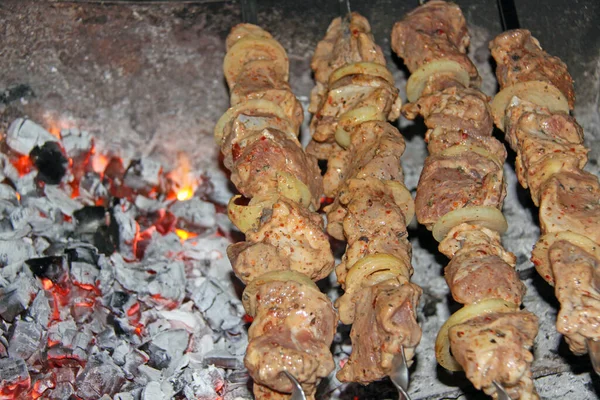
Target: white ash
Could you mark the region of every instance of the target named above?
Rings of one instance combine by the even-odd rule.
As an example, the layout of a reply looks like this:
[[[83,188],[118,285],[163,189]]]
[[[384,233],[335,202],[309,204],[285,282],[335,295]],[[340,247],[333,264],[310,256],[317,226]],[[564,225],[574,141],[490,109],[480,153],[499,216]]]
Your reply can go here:
[[[63,399],[75,394],[82,399],[109,398],[153,399],[178,397],[207,399],[234,398],[227,393],[248,391],[237,386],[229,389],[226,380],[233,370],[243,370],[243,356],[247,341],[243,320],[244,312],[236,293],[225,251],[230,240],[216,234],[218,230],[231,226],[209,201],[196,198],[181,203],[137,195],[133,200],[120,199],[109,211],[118,226],[119,251],[109,256],[99,253],[94,246],[75,239],[83,231],[97,236],[104,224],[95,222],[97,211],[89,212],[99,199],[109,204],[109,190],[97,173],[86,173],[80,183],[80,197],[72,199],[73,174],[69,170],[61,185],[37,185],[35,168],[20,177],[7,156],[1,155],[3,176],[11,180],[16,188],[0,183],[0,264],[0,350],[3,375],[2,389],[22,381],[24,391],[36,390],[47,399]],[[48,140],[59,140],[32,122],[18,121],[13,129],[13,149],[23,152]],[[130,172],[129,182],[141,189],[156,187],[162,183],[163,167],[151,160],[141,160],[135,173]],[[61,132],[63,150],[70,157],[87,157],[93,146],[93,139],[85,132],[71,129]],[[155,226],[146,227],[163,212],[170,212],[181,226],[200,235],[182,243],[173,231],[161,235]],[[133,246],[137,240],[144,241],[142,253]],[[73,370],[70,377],[60,371]],[[137,237],[146,229],[142,240]]]
[[[61,142],[66,154],[70,158],[76,158],[83,155],[87,155],[93,148],[93,142],[91,134],[87,131],[74,128],[70,129],[63,129],[60,134],[61,138]]]
[[[9,126],[7,133],[6,142],[9,147],[16,152],[23,155],[28,155],[35,146],[41,146],[45,143],[51,141],[57,142],[59,140],[42,127],[31,120],[18,118]]]

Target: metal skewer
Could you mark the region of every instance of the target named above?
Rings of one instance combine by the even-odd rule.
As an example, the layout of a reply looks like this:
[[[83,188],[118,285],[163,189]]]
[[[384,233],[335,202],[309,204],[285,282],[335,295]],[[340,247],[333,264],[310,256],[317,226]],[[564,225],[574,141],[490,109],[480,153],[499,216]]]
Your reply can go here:
[[[300,384],[292,374],[291,374],[287,371],[283,371],[283,372],[293,384],[293,389],[292,391],[290,400],[307,400],[306,396]]]
[[[409,384],[409,371],[407,363],[403,346],[402,345],[400,353],[395,356],[392,362],[392,367],[389,375],[390,379],[398,391],[400,396],[400,400],[411,400],[407,392]]]
[[[498,396],[498,400],[512,400],[510,396],[508,394],[505,388],[501,385],[495,381],[492,382],[496,389]]]
[[[240,4],[242,17],[242,21],[245,23],[250,23],[256,25],[258,24],[257,15],[256,4],[256,0],[240,0]],[[290,400],[307,400],[306,394],[304,392],[299,382],[293,375],[286,371],[282,371],[292,383],[293,387]]]

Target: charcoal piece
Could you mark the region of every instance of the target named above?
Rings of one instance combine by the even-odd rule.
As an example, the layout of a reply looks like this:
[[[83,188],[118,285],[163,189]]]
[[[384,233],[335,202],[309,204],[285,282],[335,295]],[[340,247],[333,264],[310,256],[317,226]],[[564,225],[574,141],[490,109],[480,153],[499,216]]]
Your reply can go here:
[[[119,341],[114,331],[111,327],[107,327],[106,329],[102,331],[99,335],[96,336],[96,344],[100,349],[105,350],[114,351]]]
[[[135,400],[136,398],[132,393],[128,392],[123,392],[115,395],[113,399],[116,400]]]
[[[232,298],[226,289],[220,283],[213,279],[206,279],[190,296],[212,329],[216,331],[223,331],[239,326],[239,322],[244,314],[243,308],[239,302]]]
[[[97,250],[94,246],[84,243],[77,243],[74,245],[72,245],[64,251],[68,258],[69,262],[81,262],[96,265],[99,258]]]
[[[78,331],[77,325],[75,323],[72,319],[68,319],[54,324],[48,329],[48,341],[59,344],[64,347],[71,348]]]
[[[21,320],[17,320],[14,325],[14,331],[10,339],[9,344],[8,352],[11,357],[27,360],[34,355],[37,350],[41,350],[40,348],[42,344],[42,327],[36,322],[29,322]]]
[[[135,160],[131,162],[125,173],[124,180],[124,184],[135,191],[150,191],[159,185],[161,172],[162,169],[160,164],[155,161],[148,158],[144,158],[140,160]]]
[[[69,382],[60,382],[56,384],[55,388],[47,393],[48,399],[53,400],[58,400],[71,399],[71,396],[74,395],[75,391],[71,383]]]
[[[36,277],[48,279],[55,283],[63,281],[68,271],[67,257],[63,256],[47,256],[49,257],[32,258],[25,261],[25,262]]]
[[[37,396],[43,396],[44,400],[46,397],[48,393],[49,395],[50,390],[55,387],[55,383],[54,378],[52,372],[47,373],[42,375],[38,375],[34,377],[34,390],[32,396],[34,392]],[[36,398],[38,397],[33,397]]]
[[[50,320],[50,316],[52,312],[48,299],[45,291],[40,291],[35,298],[28,309],[27,313],[32,320],[35,321],[43,327],[47,327]]]
[[[160,382],[152,381],[147,384],[142,393],[141,400],[161,400],[166,399],[166,395],[162,392]]]
[[[52,205],[57,208],[65,215],[69,216],[73,216],[75,212],[83,207],[81,203],[76,200],[72,199],[69,194],[68,194],[57,186],[53,185],[45,185],[44,188],[44,193]]]
[[[125,380],[124,373],[112,360],[106,353],[99,353],[90,358],[84,370],[76,377],[77,395],[85,400],[99,399],[104,394],[111,396],[118,392]]]
[[[35,256],[35,249],[30,240],[25,240],[19,239],[17,240],[0,240],[0,266],[4,266],[21,262]]]
[[[171,358],[168,351],[155,345],[152,343],[145,343],[140,349],[149,355],[148,365],[151,367],[159,370],[167,368],[171,362]]]
[[[212,365],[219,368],[231,370],[240,370],[244,368],[244,363],[242,357],[232,355],[222,351],[214,351],[206,354],[203,360],[203,365],[208,366]]]
[[[120,291],[115,291],[111,296],[109,304],[110,309],[118,315],[124,315],[124,307],[130,299],[130,295],[126,292]]]
[[[19,204],[18,203],[18,198],[16,190],[11,186],[7,184],[3,183],[0,183],[0,199],[9,201],[10,202],[15,205]]]
[[[61,141],[66,154],[69,158],[76,158],[82,156],[87,156],[92,149],[93,145],[93,139],[89,132],[80,130],[75,128],[70,129],[65,129],[61,130]]]
[[[167,351],[172,359],[177,359],[181,357],[188,346],[189,342],[189,333],[183,329],[171,329],[161,332],[153,337],[151,343]]]
[[[125,377],[130,380],[139,374],[138,370],[139,366],[146,364],[149,360],[149,356],[145,352],[135,349],[125,356],[125,363],[121,367],[125,373]]]
[[[10,395],[15,395],[24,390],[30,387],[31,382],[29,373],[25,361],[19,358],[11,357],[0,359],[0,392],[4,397],[2,398],[14,398]]]
[[[22,155],[28,155],[34,147],[42,145],[47,142],[55,142],[59,140],[39,125],[27,119],[18,118],[11,124],[7,132],[6,142],[11,149]]]
[[[74,217],[76,221],[75,236],[81,240],[93,244],[101,254],[110,255],[114,253],[119,248],[119,228],[116,220],[111,210],[98,206],[86,206],[75,212]]]
[[[219,396],[216,392],[215,388],[219,388],[223,386],[224,382],[224,378],[221,371],[211,365],[208,368],[202,369],[187,368],[182,377],[187,383],[183,390],[184,395],[190,400],[199,398],[215,400],[219,398]]]
[[[38,291],[37,285],[34,279],[20,274],[13,283],[6,287],[0,289],[0,315],[5,321],[12,322],[16,316],[26,310]]]
[[[67,171],[68,161],[61,148],[57,142],[50,141],[43,144],[43,145],[34,147],[29,154],[31,159],[38,170],[37,179],[47,184],[55,185],[59,184]]]
[[[94,286],[99,274],[99,270],[94,265],[84,262],[73,261],[71,264],[71,276],[73,283],[79,286]]]
[[[185,283],[186,281],[184,263],[178,260],[174,261],[163,260],[146,265],[130,263],[116,263],[115,268],[115,274],[118,281],[125,289],[137,292],[140,297],[146,296],[145,301],[156,304],[161,305],[167,304],[171,309],[182,301],[185,294]]]
[[[87,198],[95,201],[99,199],[108,199],[109,195],[108,190],[103,184],[100,176],[95,172],[86,172],[82,177],[80,181],[79,187],[80,197]]]
[[[114,361],[118,366],[122,366],[125,365],[126,361],[126,357],[131,351],[131,347],[126,341],[122,340],[121,340],[117,346],[115,348],[112,354],[112,357]]]
[[[35,97],[35,93],[31,87],[27,84],[17,84],[4,89],[0,90],[0,104],[8,104],[18,100],[31,98]]]
[[[216,208],[214,204],[202,200],[195,197],[186,201],[176,202],[169,210],[180,220],[186,223],[186,226],[198,228],[213,228],[216,223]]]

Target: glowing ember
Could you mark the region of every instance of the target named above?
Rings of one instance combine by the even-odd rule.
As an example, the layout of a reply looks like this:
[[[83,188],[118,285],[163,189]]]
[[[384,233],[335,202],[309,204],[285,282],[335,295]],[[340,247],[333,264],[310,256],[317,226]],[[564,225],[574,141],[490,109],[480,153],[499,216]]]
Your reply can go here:
[[[45,290],[49,290],[54,286],[53,282],[49,279],[45,278],[43,278],[41,279],[43,287]]]
[[[175,232],[182,242],[187,240],[191,238],[197,237],[199,235],[196,233],[187,231],[180,229],[175,229]]]
[[[178,157],[178,167],[169,173],[168,176],[173,182],[177,200],[182,201],[188,200],[193,197],[195,190],[198,185],[198,181],[191,172],[191,168],[189,160],[185,153],[180,153]]]
[[[33,164],[29,156],[25,155],[24,155],[13,161],[12,162],[13,165],[17,170],[20,176],[23,176],[32,171]]]
[[[108,157],[102,154],[94,154],[91,159],[91,162],[93,171],[97,173],[102,176],[109,162],[110,161]]]

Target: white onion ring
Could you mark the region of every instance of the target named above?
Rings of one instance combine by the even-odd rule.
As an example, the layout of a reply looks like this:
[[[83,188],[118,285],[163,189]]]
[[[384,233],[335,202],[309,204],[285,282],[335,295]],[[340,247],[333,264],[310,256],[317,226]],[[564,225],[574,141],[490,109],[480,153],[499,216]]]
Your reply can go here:
[[[502,168],[503,164],[498,157],[484,148],[472,145],[462,145],[458,144],[447,148],[440,152],[440,156],[457,156],[466,152],[473,152],[478,154],[493,161],[498,167]]]
[[[223,69],[225,77],[230,88],[234,85],[235,81],[243,67],[248,61],[257,60],[271,60],[284,74],[283,79],[287,82],[289,74],[289,61],[285,49],[275,39],[251,35],[247,35],[237,41],[227,52],[224,59]],[[255,57],[259,52],[263,54],[260,57],[247,59],[248,54],[252,53]]]
[[[491,109],[494,121],[499,129],[504,131],[504,121],[506,110],[510,103],[514,97],[533,103],[539,106],[548,108],[552,112],[560,112],[569,113],[569,106],[567,100],[561,91],[548,82],[538,81],[528,81],[524,82],[520,82],[502,89],[494,98],[491,103]]]
[[[262,213],[265,208],[271,208],[273,204],[277,201],[277,196],[271,196],[263,198],[257,197],[252,198],[248,205],[242,205],[236,204],[236,201],[243,197],[240,195],[235,195],[230,200],[227,207],[228,215],[232,223],[243,233],[245,233],[250,230],[254,230],[258,229],[260,220]]]
[[[567,241],[594,256],[596,259],[600,260],[600,245],[585,236],[569,231],[547,233],[540,237],[532,251],[531,260],[537,271],[550,285],[554,286],[554,279],[548,252],[554,243],[562,240]]]
[[[357,74],[376,76],[382,78],[392,85],[396,85],[394,79],[391,73],[385,65],[369,62],[359,62],[345,65],[333,71],[329,78],[329,86],[344,77],[350,75],[359,75]]]
[[[502,234],[507,230],[508,226],[505,218],[501,211],[496,208],[488,206],[475,206],[457,209],[450,212],[441,217],[434,225],[432,231],[434,238],[440,243],[452,228],[460,224],[464,223],[480,225]]]
[[[220,118],[214,128],[214,135],[216,143],[220,146],[223,144],[225,127],[232,120],[240,114],[247,112],[251,115],[260,115],[258,114],[272,115],[282,120],[287,122],[288,128],[287,133],[296,138],[296,133],[289,122],[283,110],[276,104],[268,100],[254,99],[239,104],[228,109]]]
[[[453,79],[462,84],[463,86],[468,87],[470,83],[469,74],[462,65],[454,61],[441,59],[427,63],[412,73],[407,82],[406,91],[409,102],[414,102],[418,100],[422,93],[430,77],[437,75],[445,74],[452,75]]]
[[[281,270],[268,272],[257,277],[248,284],[245,289],[242,296],[242,302],[245,309],[248,314],[253,317],[256,315],[256,295],[261,285],[271,282],[279,281],[280,282],[287,282],[292,281],[304,286],[309,289],[314,291],[320,295],[322,294],[316,284],[305,275],[292,270]]]
[[[351,142],[350,130],[358,124],[369,121],[384,121],[386,119],[381,110],[374,106],[366,106],[351,110],[343,114],[339,117],[335,134],[335,138],[338,144],[344,148],[348,148],[350,146]]]
[[[518,305],[513,304],[500,299],[487,299],[479,302],[467,305],[456,312],[447,320],[441,328],[437,336],[435,344],[435,352],[437,361],[441,366],[450,371],[458,371],[462,370],[462,366],[455,360],[450,351],[449,334],[449,329],[454,326],[462,323],[473,318],[488,314],[499,312],[512,312],[518,310]]]
[[[405,219],[405,225],[408,226],[413,219],[415,214],[415,210],[414,201],[410,192],[405,185],[396,181],[389,180],[385,181],[385,185],[389,187],[392,193],[394,200],[395,204],[401,209],[404,215]]]
[[[310,207],[312,196],[307,185],[291,174],[283,171],[279,171],[276,173],[277,181],[277,190],[280,195],[300,204],[306,207]]]

